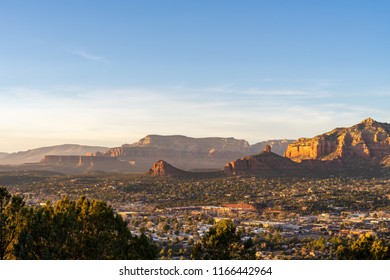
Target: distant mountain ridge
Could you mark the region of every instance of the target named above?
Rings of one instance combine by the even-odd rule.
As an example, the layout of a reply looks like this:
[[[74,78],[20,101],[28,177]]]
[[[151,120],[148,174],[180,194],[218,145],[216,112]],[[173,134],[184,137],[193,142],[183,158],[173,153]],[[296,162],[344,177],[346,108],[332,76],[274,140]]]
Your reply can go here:
[[[116,157],[121,160],[128,161],[134,163],[133,169],[140,172],[148,169],[152,164],[160,159],[163,159],[179,169],[187,170],[202,169],[221,169],[225,163],[239,157],[251,154],[261,151],[265,145],[273,145],[277,151],[283,154],[288,145],[293,140],[276,140],[260,142],[252,146],[245,140],[236,139],[231,137],[227,138],[217,137],[195,138],[179,135],[164,136],[160,135],[149,135],[132,144],[125,144],[120,147],[110,149],[104,154],[105,156]]]
[[[166,160],[179,168],[188,171],[207,172],[222,170],[225,163],[239,157],[257,152],[267,145],[273,145],[282,154],[292,140],[274,140],[261,142],[251,145],[246,141],[232,138],[213,137],[201,138],[193,138],[180,135],[165,136],[159,135],[149,135],[132,144],[125,144],[120,147],[111,148],[96,146],[87,146],[68,144],[40,148],[8,154],[0,154],[0,170],[28,169],[47,170],[75,174],[96,170],[110,172],[146,172],[152,164],[160,159]]]
[[[225,175],[256,176],[390,176],[390,124],[378,122],[369,117],[358,124],[345,128],[337,128],[312,138],[301,138],[295,141],[291,140],[273,140],[261,142],[251,145],[245,140],[217,137],[195,138],[178,135],[165,136],[159,135],[149,135],[132,144],[127,144],[114,148],[74,145],[63,145],[36,149],[12,154],[0,155],[1,170],[46,170],[71,174],[96,171],[134,173],[144,173],[154,169],[154,175],[181,174],[187,176],[203,173],[208,176],[223,176],[223,170]],[[22,163],[22,165],[8,166],[11,162],[15,164]]]
[[[22,151],[14,153],[11,153],[0,156],[0,164],[4,164],[17,165],[27,163],[35,163],[39,162],[47,155],[67,155],[71,156],[80,155],[85,155],[91,153],[102,152],[102,153],[106,152],[109,148],[108,147],[94,146],[90,146],[74,144],[63,144],[54,146],[44,147]]]
[[[0,159],[1,159],[9,155],[8,153],[0,152]]]

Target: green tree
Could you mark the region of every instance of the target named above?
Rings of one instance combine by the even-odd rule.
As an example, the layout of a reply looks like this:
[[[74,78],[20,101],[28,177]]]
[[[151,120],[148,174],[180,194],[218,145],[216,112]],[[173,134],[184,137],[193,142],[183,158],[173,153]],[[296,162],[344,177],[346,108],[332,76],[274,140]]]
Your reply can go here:
[[[109,206],[105,202],[94,200],[91,201],[84,197],[82,197],[76,201],[72,201],[67,198],[60,200],[53,206],[48,203],[42,207],[38,207],[31,211],[27,226],[21,233],[15,246],[15,256],[19,259],[155,259],[157,254],[155,247],[146,236],[142,235],[140,238],[132,236],[125,221]]]
[[[128,249],[128,258],[130,259],[151,260],[156,259],[158,255],[158,250],[155,244],[153,244],[151,240],[144,234],[142,233],[139,237],[135,236],[131,238]]]
[[[0,188],[0,260],[7,259],[14,259],[13,253],[13,249],[19,235],[23,228],[26,224],[28,211],[22,198],[18,196],[12,195],[4,188]]]
[[[336,255],[338,259],[363,260],[369,260],[390,259],[390,244],[385,242],[384,240],[377,239],[373,236],[369,234],[360,235],[358,239],[352,242],[347,245],[341,245],[337,247]]]
[[[191,258],[194,259],[226,260],[233,259],[239,259],[243,258],[248,259],[253,259],[255,254],[247,254],[250,246],[254,244],[250,242],[245,244],[241,244],[240,234],[236,232],[236,228],[234,224],[231,220],[222,220],[217,222],[202,239],[202,241],[197,243],[192,247],[192,251]]]

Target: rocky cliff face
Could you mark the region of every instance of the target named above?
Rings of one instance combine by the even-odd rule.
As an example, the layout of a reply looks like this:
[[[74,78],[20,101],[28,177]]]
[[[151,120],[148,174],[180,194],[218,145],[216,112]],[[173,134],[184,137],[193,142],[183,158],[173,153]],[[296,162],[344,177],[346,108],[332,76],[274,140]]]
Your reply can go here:
[[[213,153],[209,150],[231,152],[241,152],[245,153],[250,147],[249,143],[244,140],[240,140],[232,138],[221,138],[217,137],[199,138],[194,138],[178,135],[170,136],[152,135],[148,135],[137,142],[129,145],[123,145],[123,147],[138,147],[161,148],[172,150],[180,151],[185,150],[189,152],[203,152],[207,151]]]
[[[46,155],[39,165],[37,163],[35,166],[41,168],[39,169],[45,168],[48,170],[74,174],[77,173],[82,173],[96,170],[108,172],[132,172],[133,170],[131,163],[119,160],[113,157],[93,156],[80,156]]]
[[[274,149],[281,154],[283,154],[288,144],[292,140],[276,140],[260,142],[251,146],[247,141],[231,138],[220,138],[216,137],[200,138],[194,138],[177,135],[171,136],[149,135],[132,144],[126,144],[119,147],[108,150],[105,155],[111,157],[117,157],[122,160],[134,162],[134,168],[138,171],[143,171],[148,169],[156,160],[162,159],[183,170],[220,170],[226,163],[238,158],[255,153],[259,153],[266,145],[270,145]]]
[[[257,155],[245,157],[231,162],[226,165],[224,170],[227,175],[237,175],[282,176],[286,175],[291,176],[328,176],[332,175],[339,176],[380,176],[389,172],[390,160],[390,125],[386,123],[381,123],[369,118],[360,123],[348,128],[337,128],[329,132],[310,139],[306,138],[302,138],[288,145],[284,158],[276,155],[269,150],[270,146],[267,147],[264,152]]]
[[[230,162],[225,165],[224,170],[225,174],[229,176],[262,176],[266,177],[293,176],[300,176],[307,175],[311,174],[311,169],[315,166],[310,166],[308,165],[304,167],[303,165],[295,162],[285,157],[280,156],[276,154],[271,151],[272,147],[268,145],[264,147],[264,151],[256,155],[248,156],[235,160]]]
[[[279,155],[283,156],[285,153],[288,145],[294,142],[296,140],[281,139],[283,140],[271,140],[259,142],[253,145],[251,145],[251,153],[249,154],[257,154],[262,151],[263,151],[266,146],[269,145],[272,149],[273,152]]]
[[[390,154],[390,124],[377,122],[369,117],[358,124],[348,128],[337,128],[331,131],[313,138],[302,138],[293,143],[289,144],[286,151],[285,156],[297,162],[310,159],[327,161],[334,160],[340,160],[344,162],[361,161],[367,161],[375,164],[380,162],[382,159]]]
[[[232,176],[236,175],[243,176],[282,176],[287,174],[296,173],[298,172],[298,164],[286,158],[280,156],[274,153],[265,151],[257,155],[248,156],[232,161],[225,165],[224,170],[226,175]]]
[[[134,162],[134,168],[139,171],[147,170],[157,160],[162,159],[181,169],[187,170],[198,169],[221,169],[225,163],[241,156],[250,154],[251,148],[248,142],[244,140],[239,140],[232,138],[193,138],[182,136],[168,136],[150,135],[143,138],[136,143],[123,145],[119,147],[111,149],[105,153],[106,156],[120,158],[118,159]]]
[[[0,156],[0,164],[8,164],[15,165],[27,163],[37,163],[41,161],[46,155],[66,155],[70,156],[72,155],[76,155],[80,156],[88,154],[93,154],[97,152],[105,152],[110,148],[98,146],[88,146],[73,144],[65,144],[61,145],[47,147],[43,147],[14,153],[7,154],[3,156]]]

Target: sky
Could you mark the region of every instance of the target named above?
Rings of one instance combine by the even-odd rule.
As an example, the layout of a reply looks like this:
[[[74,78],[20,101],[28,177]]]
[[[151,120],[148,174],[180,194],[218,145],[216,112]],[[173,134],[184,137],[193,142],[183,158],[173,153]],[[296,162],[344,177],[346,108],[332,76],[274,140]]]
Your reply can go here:
[[[390,1],[334,0],[321,1],[311,0],[241,0],[141,0],[80,1],[74,0],[0,0],[0,152],[15,152],[39,147],[70,143],[113,147],[134,142],[149,134],[172,135],[184,135],[192,137],[233,137],[247,140],[250,144],[269,139],[296,139],[300,137],[313,137],[337,127],[349,127],[370,116],[380,122],[390,122]]]

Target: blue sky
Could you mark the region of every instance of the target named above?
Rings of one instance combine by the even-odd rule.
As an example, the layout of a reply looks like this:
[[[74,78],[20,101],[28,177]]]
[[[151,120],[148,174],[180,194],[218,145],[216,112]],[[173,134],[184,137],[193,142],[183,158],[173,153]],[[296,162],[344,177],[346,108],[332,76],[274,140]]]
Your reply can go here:
[[[369,116],[383,122],[390,122],[389,100],[390,92],[390,1],[298,1],[248,1],[210,0],[114,1],[38,1],[0,0],[0,132],[0,151],[10,152],[44,146],[68,143],[114,146],[133,142],[148,134],[180,134],[195,137],[218,136],[245,139],[252,143],[267,139],[311,137],[336,127],[352,125]]]

